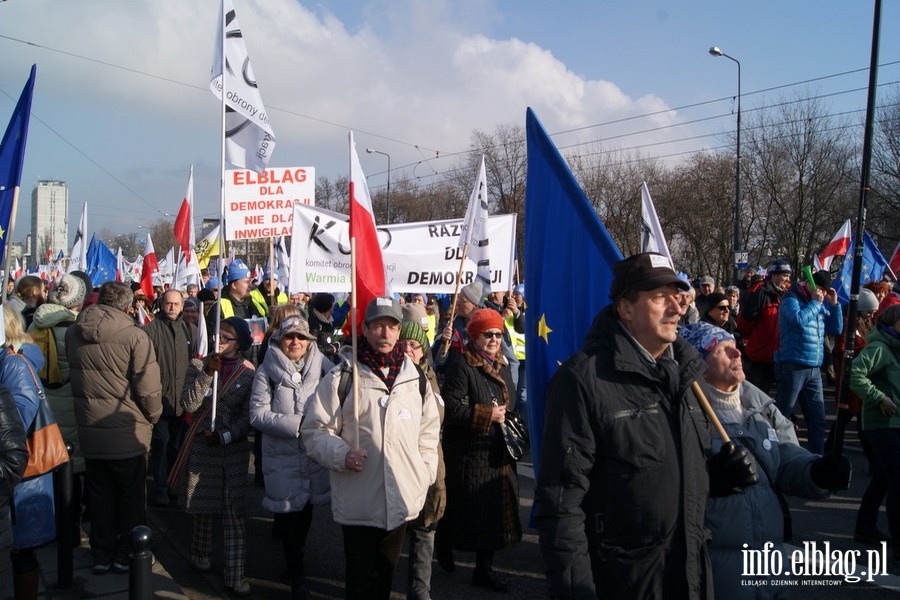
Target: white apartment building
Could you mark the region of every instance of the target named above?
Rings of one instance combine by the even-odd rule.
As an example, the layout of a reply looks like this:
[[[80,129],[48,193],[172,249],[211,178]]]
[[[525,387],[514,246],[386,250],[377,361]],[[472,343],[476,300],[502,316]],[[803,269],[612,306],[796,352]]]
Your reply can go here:
[[[46,261],[49,249],[54,257],[61,250],[68,253],[68,189],[65,182],[57,180],[38,180],[32,192],[32,198],[31,231],[33,244],[30,259],[31,267]]]

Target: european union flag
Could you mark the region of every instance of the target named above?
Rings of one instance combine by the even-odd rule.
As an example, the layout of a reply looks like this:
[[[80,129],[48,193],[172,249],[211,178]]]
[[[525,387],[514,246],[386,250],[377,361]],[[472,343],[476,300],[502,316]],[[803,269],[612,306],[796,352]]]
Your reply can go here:
[[[861,286],[871,281],[877,282],[881,280],[888,263],[868,233],[864,232],[862,260],[859,285]],[[839,302],[844,305],[849,304],[855,249],[855,236],[851,240],[849,249],[844,259],[840,274],[835,284]]]
[[[97,287],[108,281],[113,281],[116,279],[117,263],[116,255],[100,240],[96,240],[93,234],[86,255],[86,260],[87,264],[86,273],[90,278],[94,287]]]
[[[21,184],[23,165],[36,71],[36,65],[32,65],[30,76],[21,94],[10,121],[0,144],[0,269],[4,266],[5,249],[16,190]]]
[[[531,109],[526,112],[527,164],[525,231],[525,281],[528,291],[526,317],[526,360],[529,419],[533,462],[537,472],[540,452],[548,382],[562,362],[579,350],[596,314],[610,302],[609,291],[612,280],[612,264],[621,259],[622,255],[564,160]]]

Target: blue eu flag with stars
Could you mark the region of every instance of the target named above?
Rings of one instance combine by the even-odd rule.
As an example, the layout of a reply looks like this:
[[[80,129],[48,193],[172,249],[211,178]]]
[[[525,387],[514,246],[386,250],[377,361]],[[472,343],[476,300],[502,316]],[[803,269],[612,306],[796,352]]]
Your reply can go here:
[[[864,232],[862,260],[859,287],[871,281],[877,282],[881,280],[888,263],[868,233]],[[855,236],[851,240],[849,249],[844,259],[840,274],[835,284],[839,302],[845,306],[849,301],[853,269],[855,242]]]
[[[527,403],[532,455],[536,474],[538,469],[548,382],[562,362],[579,350],[595,316],[609,301],[609,291],[612,280],[612,265],[623,257],[566,163],[530,107],[526,113],[527,167],[525,226],[526,341]]]

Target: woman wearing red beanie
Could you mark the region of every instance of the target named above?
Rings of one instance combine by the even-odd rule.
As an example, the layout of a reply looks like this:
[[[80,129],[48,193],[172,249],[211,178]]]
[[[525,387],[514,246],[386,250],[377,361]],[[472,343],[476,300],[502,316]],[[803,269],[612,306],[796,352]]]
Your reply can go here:
[[[522,535],[519,513],[516,461],[508,453],[500,425],[505,419],[506,412],[514,407],[515,395],[509,366],[500,349],[504,323],[500,313],[492,309],[481,309],[474,313],[466,326],[471,340],[461,355],[449,366],[442,389],[445,403],[445,419],[442,443],[446,468],[447,505],[445,514],[439,525],[436,543],[438,562],[445,570],[454,571],[452,549],[477,553],[473,581],[476,585],[498,592],[508,592],[508,585],[498,578],[492,568],[494,551],[518,544]]]

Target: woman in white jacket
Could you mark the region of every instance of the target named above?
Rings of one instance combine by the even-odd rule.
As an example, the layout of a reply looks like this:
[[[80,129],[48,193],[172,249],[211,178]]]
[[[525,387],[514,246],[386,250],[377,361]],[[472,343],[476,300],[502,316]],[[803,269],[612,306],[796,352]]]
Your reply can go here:
[[[332,362],[325,360],[314,343],[316,336],[310,333],[308,322],[302,316],[288,316],[273,334],[265,359],[255,375],[250,405],[250,425],[262,433],[263,468],[266,494],[262,501],[263,507],[275,514],[275,530],[279,532],[291,580],[292,599],[308,598],[304,567],[304,546],[312,522],[313,506],[327,503],[329,499],[329,473],[308,457],[300,437],[300,427],[308,399],[314,393],[323,373],[331,369]]]

